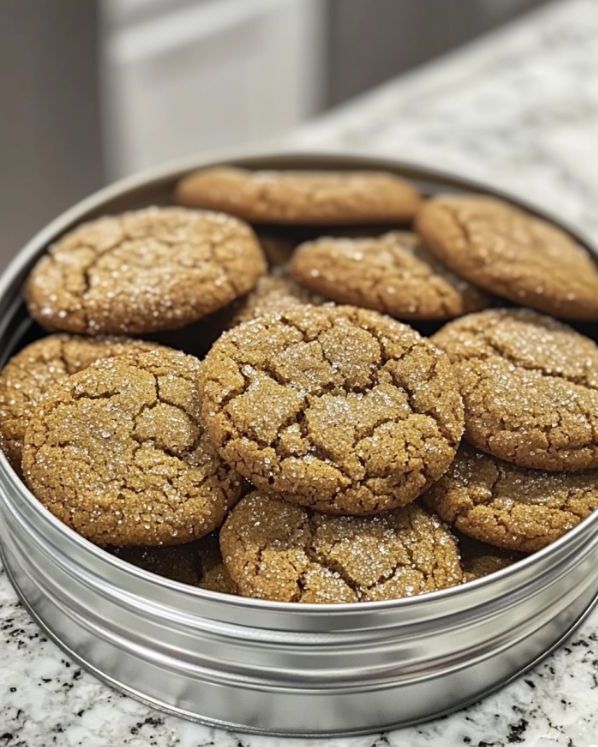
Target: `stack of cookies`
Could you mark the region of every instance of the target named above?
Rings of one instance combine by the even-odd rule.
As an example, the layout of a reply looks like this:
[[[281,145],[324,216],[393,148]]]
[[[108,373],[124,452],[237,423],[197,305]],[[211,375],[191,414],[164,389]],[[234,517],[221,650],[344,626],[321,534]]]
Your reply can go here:
[[[18,352],[0,374],[0,446],[37,498],[65,524],[109,552],[168,579],[224,593],[288,602],[333,603],[396,599],[450,587],[488,575],[553,542],[598,508],[598,345],[553,317],[579,322],[598,321],[598,269],[586,250],[562,230],[503,201],[479,195],[423,196],[405,180],[384,172],[263,172],[221,167],[190,174],[175,187],[173,204],[104,217],[69,231],[35,265],[23,289],[31,316],[50,333]]]

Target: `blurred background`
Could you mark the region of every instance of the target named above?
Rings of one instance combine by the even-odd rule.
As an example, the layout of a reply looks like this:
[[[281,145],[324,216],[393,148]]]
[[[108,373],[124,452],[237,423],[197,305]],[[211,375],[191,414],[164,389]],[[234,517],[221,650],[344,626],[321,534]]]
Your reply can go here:
[[[109,181],[169,159],[268,141],[300,127],[307,120],[412,69],[539,5],[543,0],[317,0],[15,0],[2,0],[0,7],[0,91],[4,108],[0,123],[0,159],[2,174],[0,267],[42,225],[66,207]]]

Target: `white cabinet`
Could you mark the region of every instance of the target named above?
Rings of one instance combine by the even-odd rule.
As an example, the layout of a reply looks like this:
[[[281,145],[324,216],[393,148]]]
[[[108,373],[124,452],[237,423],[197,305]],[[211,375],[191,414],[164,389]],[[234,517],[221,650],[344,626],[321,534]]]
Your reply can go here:
[[[104,38],[101,65],[105,147],[111,179],[175,157],[263,140],[285,132],[317,111],[323,95],[323,3],[319,0],[199,0],[184,3],[165,0],[104,0]]]

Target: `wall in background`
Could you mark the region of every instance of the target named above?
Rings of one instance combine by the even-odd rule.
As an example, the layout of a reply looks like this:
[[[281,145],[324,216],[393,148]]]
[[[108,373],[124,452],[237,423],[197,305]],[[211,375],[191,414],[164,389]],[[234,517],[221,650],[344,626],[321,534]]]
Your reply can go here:
[[[97,75],[97,5],[91,0],[61,0],[57,2],[42,2],[27,0],[1,0],[0,5],[0,95],[2,103],[0,122],[0,176],[1,180],[0,215],[0,269],[34,232],[72,203],[101,186],[104,180],[100,142],[99,105]]]
[[[325,57],[323,53],[325,3],[320,0],[182,0],[108,0],[103,4],[105,27],[102,61],[104,126],[109,176],[116,177],[185,155],[246,144],[278,136],[301,123],[323,107]]]
[[[294,127],[317,112],[342,101],[463,42],[528,8],[542,3],[538,0],[275,0],[0,0],[0,93],[3,107],[0,119],[0,156],[2,187],[0,202],[0,268],[41,225],[106,181],[174,157],[266,140]]]

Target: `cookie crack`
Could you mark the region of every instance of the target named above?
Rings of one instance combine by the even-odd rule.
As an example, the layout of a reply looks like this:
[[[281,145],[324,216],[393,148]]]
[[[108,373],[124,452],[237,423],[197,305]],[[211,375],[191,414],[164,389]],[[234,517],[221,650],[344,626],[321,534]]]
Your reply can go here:
[[[307,518],[310,534],[309,540],[304,547],[304,551],[308,559],[315,565],[328,571],[342,580],[355,594],[358,601],[362,600],[363,593],[362,588],[357,581],[355,581],[343,566],[339,563],[325,557],[321,556],[314,544],[315,528],[313,517],[310,513]]]
[[[480,374],[467,390],[463,390],[465,397],[470,398],[477,394],[484,400],[486,410],[492,413],[493,418],[498,418],[498,423],[493,425],[492,431],[486,434],[478,432],[474,437],[471,432],[467,432],[466,425],[466,437],[475,446],[478,439],[482,440],[484,444],[481,448],[489,453],[494,453],[491,442],[500,432],[513,433],[514,428],[508,425],[506,420],[507,416],[495,411],[493,407],[493,393],[489,393],[484,390],[492,381],[488,376]],[[550,454],[561,454],[564,449],[554,444],[554,430],[562,426],[562,413],[556,409],[553,414],[557,421],[556,425],[534,421],[533,427],[528,428],[527,432],[541,433],[545,437],[548,444],[545,451]],[[598,444],[598,431],[589,414],[578,405],[575,413],[583,418],[592,431],[592,440],[578,446],[567,444],[565,448],[568,453],[582,453]],[[515,446],[504,459],[512,459],[516,457],[519,449],[527,450],[527,442]]]
[[[553,371],[549,371],[545,368],[521,361],[499,345],[487,334],[485,334],[483,340],[492,349],[497,357],[508,362],[516,367],[521,368],[527,371],[538,373],[544,377],[558,379],[574,385],[589,389],[594,391],[598,391],[598,385],[593,384],[586,379]]]

